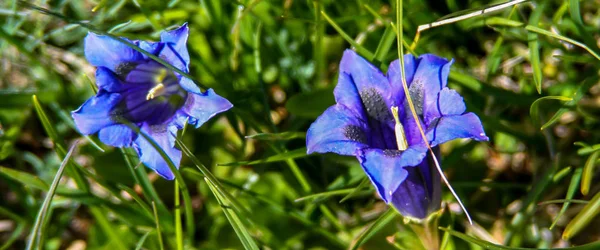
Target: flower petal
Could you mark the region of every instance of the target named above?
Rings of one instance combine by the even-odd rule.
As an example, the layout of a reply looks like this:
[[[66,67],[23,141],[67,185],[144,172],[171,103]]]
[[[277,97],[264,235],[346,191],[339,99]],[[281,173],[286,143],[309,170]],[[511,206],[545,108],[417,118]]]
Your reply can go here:
[[[463,98],[457,92],[446,87],[440,91],[438,97],[438,101],[434,109],[432,105],[430,108],[426,109],[426,113],[424,114],[425,122],[427,125],[436,118],[444,116],[460,115],[464,113],[466,109]]]
[[[466,113],[466,114],[455,116],[444,116],[432,122],[427,130],[427,137],[432,147],[454,139],[463,138],[468,138],[480,141],[485,141],[489,140],[484,131],[480,119],[473,113]]]
[[[139,47],[144,50],[154,55],[157,55],[160,51],[163,48],[164,44],[160,42],[156,42],[140,41],[139,43]],[[151,60],[150,58],[145,55],[142,54],[145,60]]]
[[[80,133],[87,135],[95,133],[103,128],[114,124],[115,123],[111,118],[111,113],[113,109],[122,99],[120,94],[116,93],[111,93],[100,91],[97,95],[89,99],[76,110],[71,113],[76,126]]]
[[[352,111],[343,105],[337,104],[327,109],[322,115],[320,115],[307,131],[306,141],[308,154],[315,152],[323,153],[330,152],[345,155],[355,155],[357,149],[368,148],[369,132],[368,124],[361,119],[356,117]]]
[[[420,55],[418,65],[410,87],[409,88],[409,92],[419,114],[428,113],[427,109],[437,109],[438,95],[443,88],[446,87],[451,64],[453,63],[453,60],[449,61],[443,58],[430,54]]]
[[[226,99],[216,94],[213,89],[208,89],[208,90],[200,94],[189,92],[184,105],[179,109],[177,117],[178,122],[178,126],[183,126],[183,121],[186,120],[191,124],[198,128],[207,121],[219,113],[229,110],[233,105]],[[188,120],[188,117],[194,118]]]
[[[393,193],[390,203],[405,217],[409,217],[419,219],[424,219],[433,212],[439,210],[441,205],[441,186],[440,177],[436,170],[430,155],[427,152],[427,157],[418,165],[414,167],[406,167],[403,169],[409,173],[406,178]],[[432,149],[439,155],[439,148]]]
[[[202,93],[199,87],[191,80],[186,77],[182,76],[179,76],[179,85],[184,89],[189,92],[195,93],[198,94]]]
[[[160,55],[165,57],[167,61],[171,63],[175,67],[187,72],[190,59],[188,51],[186,45],[189,33],[189,29],[187,23],[174,30],[162,32],[161,35],[161,42],[164,43],[164,47],[160,53]]]
[[[398,187],[407,177],[409,173],[406,169],[406,167],[416,166],[423,161],[426,153],[426,148],[420,146],[416,147],[412,147],[403,152],[396,150],[366,149],[362,150],[358,150],[358,160],[369,178],[376,188],[380,196],[386,203],[390,202],[394,191],[396,191]]]
[[[182,156],[182,152],[174,147],[174,139],[178,129],[172,125],[163,124],[159,125],[149,125],[145,123],[140,130],[145,133],[153,139],[157,143],[160,148],[162,148],[173,163],[178,169]],[[144,136],[140,135],[135,141],[135,147],[142,163],[143,163],[149,168],[153,170],[162,177],[168,180],[173,180],[175,177],[164,158],[160,154]]]
[[[137,134],[127,126],[122,124],[116,124],[104,128],[100,130],[98,136],[100,140],[104,143],[116,147],[131,147],[133,141],[136,138]]]
[[[391,105],[391,97],[390,86],[387,79],[379,69],[360,56],[352,50],[347,49],[341,59],[339,72],[338,83],[334,90],[334,95],[337,103],[345,106],[359,116],[364,117],[367,115],[371,118],[380,121],[391,119],[391,113],[389,109]]]
[[[126,45],[108,36],[99,35],[89,32],[84,41],[84,49],[87,60],[93,65],[97,67],[105,67],[116,73],[117,71],[117,67],[123,63],[140,61],[144,59],[141,53],[140,53]],[[137,41],[131,41],[125,38],[121,38],[127,41],[129,41],[137,45]]]
[[[393,103],[391,104],[398,107],[402,107],[405,99],[405,95],[403,85],[401,78],[402,74],[401,73],[400,64],[400,60],[396,60],[389,64],[387,73],[387,77],[392,89]],[[417,68],[417,62],[415,57],[410,54],[404,55],[404,62],[406,77],[406,81],[408,86],[410,87],[410,85],[413,80],[414,75]]]
[[[122,83],[112,71],[107,68],[103,67],[97,67],[96,74],[95,78],[97,87],[108,92],[120,92],[126,89],[132,85],[127,85]]]

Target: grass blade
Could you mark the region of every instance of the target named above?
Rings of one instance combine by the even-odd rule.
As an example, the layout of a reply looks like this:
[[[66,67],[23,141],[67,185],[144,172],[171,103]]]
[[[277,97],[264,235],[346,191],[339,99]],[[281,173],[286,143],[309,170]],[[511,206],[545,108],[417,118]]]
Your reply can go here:
[[[572,98],[561,96],[547,96],[539,98],[532,103],[530,107],[530,114],[532,121],[533,119],[533,124],[537,126],[539,123],[539,106],[542,101],[547,100],[548,100],[570,101],[574,99]]]
[[[225,197],[221,196],[219,191],[217,190],[215,185],[205,176],[205,180],[214,195],[221,206],[223,211],[230,223],[245,249],[250,250],[258,250],[258,247],[242,222],[236,213],[232,211],[224,201]]]
[[[46,216],[50,207],[51,202],[63,173],[79,141],[75,141],[67,153],[60,166],[55,176],[48,192],[41,206],[31,231],[27,245],[27,250],[32,250],[36,246],[36,242],[38,243],[42,236],[42,229],[46,220]],[[38,244],[37,247],[39,250],[40,246]]]
[[[542,68],[540,64],[540,49],[538,37],[538,34],[533,32],[529,32],[527,37],[529,42],[530,58],[531,65],[533,72],[533,76],[535,84],[536,89],[539,95],[541,94],[542,82]],[[542,3],[535,8],[529,20],[529,25],[537,26],[539,22],[545,6],[546,4]]]
[[[561,237],[566,240],[571,238],[576,235],[592,221],[597,216],[600,211],[600,192],[598,192],[591,200],[588,204],[586,204],[582,210],[576,215],[574,219],[572,219],[566,227]]]
[[[580,190],[583,195],[587,195],[589,192],[590,188],[592,184],[592,179],[594,175],[594,170],[596,165],[596,161],[600,155],[600,151],[596,151],[590,155],[585,164],[583,170],[581,185]]]
[[[156,226],[156,230],[157,236],[159,242],[159,246],[161,250],[164,250],[164,243],[162,237],[160,225],[159,218],[157,212],[156,205],[153,201],[152,204],[152,205],[154,216]]]
[[[356,239],[355,243],[351,248],[351,250],[355,250],[357,249],[368,240],[375,234],[394,219],[395,218],[397,214],[395,210],[393,209],[389,209],[384,213]]]
[[[253,165],[265,163],[269,163],[276,162],[305,157],[307,156],[306,151],[306,147],[302,147],[304,148],[301,148],[285,152],[268,157],[263,159],[251,161],[244,161],[228,163],[216,164],[219,166],[232,166]]]
[[[359,44],[346,33],[343,30],[340,26],[336,23],[323,11],[321,11],[321,14],[334,29],[349,43],[354,47],[355,47],[357,52],[366,58],[370,61],[374,59],[374,54]]]
[[[582,168],[577,168],[579,169],[576,169],[572,177],[567,191],[567,196],[566,194],[565,200],[571,200],[573,197],[575,193],[580,182],[582,173]],[[564,214],[571,203],[570,201],[566,201],[561,208],[555,219],[552,223],[549,229],[552,230],[556,224],[563,214]]]
[[[122,120],[121,122],[126,125],[149,142],[156,151],[158,152],[168,165],[170,170],[172,171],[176,178],[179,182],[179,186],[184,199],[184,205],[186,217],[186,226],[187,234],[189,235],[188,240],[193,241],[195,233],[195,225],[193,211],[191,205],[191,198],[184,180],[177,168],[172,161],[168,156],[164,150],[149,136],[147,134],[140,130],[140,128],[128,121]]]
[[[252,135],[245,136],[246,139],[266,140],[270,141],[275,140],[285,140],[298,139],[302,139],[306,137],[306,132],[297,132],[287,131],[289,132],[273,133],[260,133]]]

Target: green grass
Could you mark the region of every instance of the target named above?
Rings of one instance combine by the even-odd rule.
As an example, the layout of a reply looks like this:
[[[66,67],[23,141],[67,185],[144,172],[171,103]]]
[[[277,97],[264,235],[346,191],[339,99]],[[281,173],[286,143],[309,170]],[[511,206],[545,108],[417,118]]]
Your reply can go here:
[[[592,1],[528,1],[487,14],[479,15],[418,31],[419,26],[483,10],[500,2],[479,1],[360,0],[336,1],[265,0],[29,1],[0,1],[0,229],[0,249],[64,249],[82,244],[92,249],[419,249],[419,240],[402,219],[379,199],[355,158],[328,154],[306,155],[306,129],[334,100],[332,91],[337,81],[337,66],[345,48],[352,48],[386,72],[388,64],[403,52],[416,54],[433,53],[454,60],[448,84],[463,95],[468,110],[480,116],[491,142],[483,143],[457,140],[443,145],[441,167],[472,217],[475,226],[470,226],[448,189],[444,189],[445,211],[439,223],[444,249],[507,249],[569,247],[573,249],[594,249],[598,247],[597,214],[600,210],[597,158],[600,147],[600,90],[598,86],[600,63],[598,2]],[[235,108],[214,118],[199,129],[186,128],[176,141],[184,156],[175,182],[165,181],[139,163],[135,151],[104,146],[95,136],[83,137],[75,130],[69,114],[97,91],[94,87],[94,69],[83,56],[83,39],[88,31],[131,39],[158,40],[160,31],[189,23],[190,78],[204,89],[211,88],[234,103]],[[397,6],[403,6],[401,19],[397,12]],[[67,150],[77,141],[77,150]]]

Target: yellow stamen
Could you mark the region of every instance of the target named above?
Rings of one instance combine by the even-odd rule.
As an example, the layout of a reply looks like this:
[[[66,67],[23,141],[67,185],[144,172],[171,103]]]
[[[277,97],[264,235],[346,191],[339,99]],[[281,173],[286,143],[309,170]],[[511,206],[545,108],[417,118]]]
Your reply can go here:
[[[160,69],[157,75],[155,76],[154,81],[156,83],[163,83],[165,78],[167,77],[168,71],[165,69]]]
[[[148,93],[146,97],[146,100],[150,100],[155,98],[156,97],[160,96],[166,92],[165,86],[161,83],[160,83],[148,91]]]
[[[398,150],[403,151],[407,149],[408,149],[408,145],[403,127],[399,119],[398,112],[398,107],[392,105],[391,109],[395,122],[395,133]]]

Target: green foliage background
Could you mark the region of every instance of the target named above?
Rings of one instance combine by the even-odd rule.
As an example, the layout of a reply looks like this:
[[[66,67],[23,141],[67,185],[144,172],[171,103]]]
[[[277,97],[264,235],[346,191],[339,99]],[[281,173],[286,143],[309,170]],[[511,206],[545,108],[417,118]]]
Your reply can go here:
[[[420,249],[418,237],[378,198],[355,158],[332,155],[305,155],[305,130],[333,101],[332,90],[337,80],[337,66],[344,49],[352,47],[384,70],[397,56],[394,28],[396,2],[372,0],[244,0],[240,1],[202,0],[32,1],[28,3],[51,11],[46,13],[24,2],[5,0],[0,5],[0,249],[25,249],[35,223],[40,221],[40,249],[224,249],[259,248],[264,249],[346,249],[361,244],[362,249]],[[496,12],[422,31],[412,50],[415,54],[432,53],[455,60],[448,84],[463,95],[469,111],[479,114],[491,142],[453,141],[442,146],[443,168],[476,222],[470,227],[454,199],[444,190],[445,212],[439,226],[452,229],[441,232],[444,249],[510,249],[516,247],[547,248],[594,244],[579,249],[597,249],[599,237],[597,213],[600,197],[592,198],[599,190],[596,165],[600,140],[599,123],[600,87],[598,83],[600,23],[599,1],[528,1]],[[104,146],[93,136],[84,139],[75,130],[69,113],[94,94],[94,69],[83,57],[83,38],[90,29],[132,39],[157,40],[160,32],[187,22],[191,28],[188,46],[191,56],[190,76],[230,100],[236,108],[211,120],[198,130],[188,128],[180,138],[190,151],[181,164],[181,174],[186,184],[179,201],[174,182],[166,181],[139,165],[134,152]],[[405,0],[402,24],[406,45],[414,44],[417,26],[430,23],[448,15],[456,16],[492,6],[488,1],[461,1]],[[80,145],[65,161],[66,167],[45,217],[37,215],[69,148],[79,138]],[[582,231],[567,229],[568,239],[561,239],[567,224],[592,223]],[[462,233],[472,236],[464,241],[443,232]],[[575,217],[583,210],[587,215]]]

